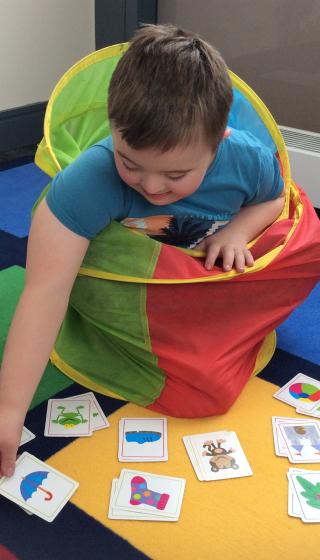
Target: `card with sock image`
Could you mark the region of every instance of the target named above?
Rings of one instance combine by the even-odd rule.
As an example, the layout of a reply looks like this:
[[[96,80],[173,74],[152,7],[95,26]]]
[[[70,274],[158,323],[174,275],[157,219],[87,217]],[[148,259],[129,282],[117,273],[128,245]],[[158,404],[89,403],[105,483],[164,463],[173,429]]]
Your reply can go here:
[[[286,446],[288,458],[293,463],[320,463],[320,426],[318,421],[306,421],[302,423],[285,423],[283,422],[279,423],[279,431]]]
[[[114,506],[114,497],[116,493],[118,487],[119,479],[113,479],[112,482],[110,494],[110,500],[109,505],[108,518],[113,519],[131,520],[144,521],[167,521],[166,517],[154,515],[151,516],[145,513],[141,513],[136,510],[132,511],[125,511]],[[178,520],[174,518],[173,521]]]
[[[185,479],[174,477],[159,475],[128,469],[122,469],[112,501],[112,507],[119,517],[122,511],[123,518],[127,518],[128,512],[132,515],[138,514],[142,514],[151,520],[155,520],[160,517],[168,521],[175,521],[179,518],[181,509],[185,486]]]
[[[119,422],[119,436],[118,459],[122,462],[143,462],[168,461],[167,431],[167,418],[153,418],[122,418]]]

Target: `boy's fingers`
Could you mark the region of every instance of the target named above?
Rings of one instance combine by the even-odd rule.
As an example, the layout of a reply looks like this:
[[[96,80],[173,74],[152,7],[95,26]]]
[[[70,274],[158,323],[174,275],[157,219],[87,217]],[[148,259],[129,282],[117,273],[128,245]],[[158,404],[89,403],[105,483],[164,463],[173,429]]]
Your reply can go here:
[[[222,256],[223,260],[223,270],[226,271],[230,271],[235,261],[236,256],[236,252],[234,248],[230,246],[227,246],[223,248],[223,252]]]
[[[3,446],[1,452],[1,465],[0,467],[1,475],[9,477],[13,475],[15,470],[16,456],[16,449],[11,446]]]
[[[244,253],[246,265],[250,267],[254,265],[254,259],[250,250],[246,249],[245,249]]]
[[[243,272],[245,268],[245,257],[244,253],[242,249],[236,249],[235,252],[235,268],[237,271],[238,272]]]
[[[220,248],[216,246],[212,245],[208,247],[205,263],[205,268],[210,271],[213,267],[217,258],[218,258],[220,252]]]

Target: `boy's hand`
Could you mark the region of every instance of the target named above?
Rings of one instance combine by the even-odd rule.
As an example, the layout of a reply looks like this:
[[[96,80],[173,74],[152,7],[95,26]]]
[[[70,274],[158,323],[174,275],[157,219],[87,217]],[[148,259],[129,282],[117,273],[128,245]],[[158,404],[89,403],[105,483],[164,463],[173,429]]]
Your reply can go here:
[[[15,411],[11,405],[0,404],[0,476],[7,476],[9,477],[13,475],[15,470],[16,457],[18,448],[20,443],[24,419],[20,412],[21,411]]]
[[[203,250],[206,252],[205,268],[210,271],[215,264],[216,260],[220,257],[222,259],[223,271],[229,271],[234,267],[237,272],[243,272],[246,266],[253,266],[254,262],[252,254],[246,247],[247,241],[239,236],[239,234],[235,235],[226,229],[222,230],[207,237],[197,245],[196,249]]]

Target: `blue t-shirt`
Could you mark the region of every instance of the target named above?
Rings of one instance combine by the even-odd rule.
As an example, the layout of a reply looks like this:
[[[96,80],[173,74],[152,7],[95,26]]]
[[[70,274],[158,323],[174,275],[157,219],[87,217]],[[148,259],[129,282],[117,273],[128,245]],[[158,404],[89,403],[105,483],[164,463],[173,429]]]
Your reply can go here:
[[[231,135],[220,143],[215,157],[198,189],[191,195],[170,205],[155,206],[121,180],[115,166],[112,140],[110,136],[91,147],[66,168],[55,176],[46,198],[48,206],[57,218],[68,228],[74,232],[89,239],[93,238],[114,219],[126,226],[136,228],[163,242],[186,247],[193,247],[204,237],[213,233],[230,221],[239,211],[241,207],[256,204],[279,197],[284,186],[277,159],[270,149],[266,147],[248,132],[231,129]]]

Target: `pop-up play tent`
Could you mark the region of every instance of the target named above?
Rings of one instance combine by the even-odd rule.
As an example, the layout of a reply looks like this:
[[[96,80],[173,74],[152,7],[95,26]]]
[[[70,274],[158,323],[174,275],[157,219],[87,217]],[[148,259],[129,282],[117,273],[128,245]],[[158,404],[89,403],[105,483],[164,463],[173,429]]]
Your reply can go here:
[[[278,219],[249,244],[256,263],[242,274],[235,271],[225,272],[217,266],[211,271],[205,270],[203,253],[162,243],[132,230],[117,222],[112,222],[90,244],[72,291],[68,309],[51,356],[53,363],[68,376],[91,390],[124,399],[164,414],[183,417],[207,416],[224,413],[233,403],[250,377],[262,370],[271,358],[275,347],[275,328],[305,299],[320,277],[320,226],[319,221],[306,195],[291,179],[288,155],[280,132],[270,112],[253,91],[237,76],[230,72],[234,90],[234,99],[228,126],[250,131],[277,154],[285,184],[286,195],[284,208]],[[111,75],[127,44],[121,44],[106,48],[89,55],[70,69],[58,83],[48,103],[44,126],[44,137],[37,150],[35,163],[52,177],[76,158],[81,152],[110,133],[106,105],[107,90]]]

